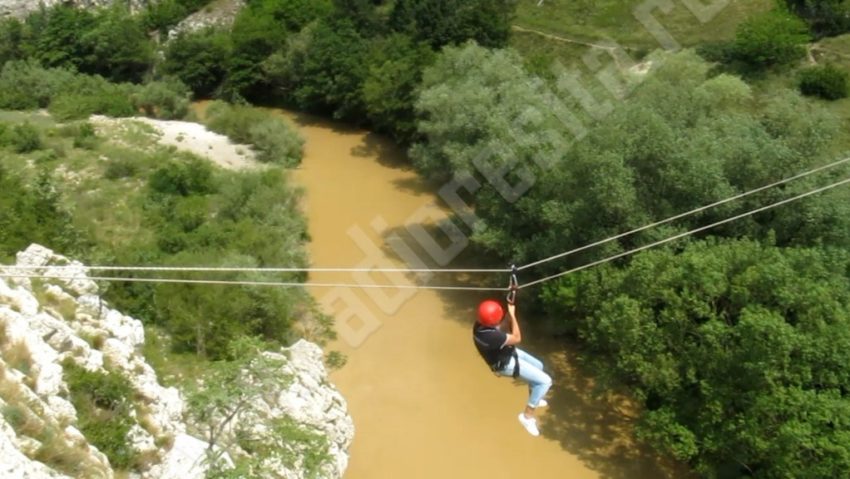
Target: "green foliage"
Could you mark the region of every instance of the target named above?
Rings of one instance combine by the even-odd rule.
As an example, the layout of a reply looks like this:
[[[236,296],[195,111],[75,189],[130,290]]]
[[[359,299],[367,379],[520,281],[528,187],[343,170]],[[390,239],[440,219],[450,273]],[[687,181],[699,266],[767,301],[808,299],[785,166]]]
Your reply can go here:
[[[516,0],[478,0],[472,1],[450,0],[398,0],[394,5],[389,21],[390,26],[396,31],[409,34],[417,40],[428,43],[437,49],[450,44],[459,44],[471,39],[484,46],[497,48],[506,46],[516,5]]]
[[[60,69],[46,69],[33,62],[14,61],[5,63],[0,71],[0,108],[17,110],[41,108],[47,107],[53,98],[61,91],[68,89],[74,78],[74,74],[68,71]]]
[[[353,23],[346,19],[321,20],[308,34],[303,44],[295,44],[296,49],[292,51],[287,70],[278,76],[284,79],[281,86],[284,90],[291,91],[290,97],[299,108],[322,113],[332,113],[335,118],[356,120],[362,116],[363,109],[361,87],[367,74],[368,44],[358,32]]]
[[[24,249],[31,243],[35,242],[59,251],[74,253],[82,250],[86,242],[83,236],[73,225],[71,214],[64,208],[62,197],[56,189],[49,171],[41,171],[32,183],[26,184],[19,177],[0,171],[0,189],[4,194],[0,196],[0,254],[8,256]]]
[[[295,130],[282,119],[269,112],[256,108],[246,106],[232,105],[222,102],[215,102],[209,106],[206,112],[205,122],[210,129],[219,133],[226,135],[235,141],[252,145],[258,153],[257,159],[263,162],[280,164],[287,167],[294,167],[301,161],[303,145],[303,140]]]
[[[816,66],[805,69],[801,72],[799,87],[802,94],[812,96],[817,96],[829,100],[837,100],[848,96],[848,75],[847,71],[832,65],[826,65],[822,66]]]
[[[417,129],[425,140],[413,146],[410,153],[415,165],[429,178],[444,183],[454,174],[470,172],[481,185],[469,198],[482,221],[472,233],[473,243],[507,261],[528,261],[555,254],[776,181],[821,163],[836,133],[835,117],[791,91],[776,91],[763,103],[755,102],[748,86],[733,75],[710,76],[710,66],[691,52],[654,57],[657,68],[595,127],[566,113],[583,111],[567,91],[554,91],[525,72],[518,57],[507,51],[490,51],[471,45],[461,48],[446,48],[434,65],[426,69],[417,108],[420,118]],[[773,230],[778,245],[846,244],[850,237],[843,190],[834,196],[820,197],[716,230],[716,234],[735,237],[766,238]],[[574,256],[557,267],[574,265],[729,216],[733,211],[729,206],[711,210],[700,216]],[[743,211],[810,189],[813,183],[805,181],[743,201],[734,207]],[[512,192],[514,185],[528,184],[528,191]],[[575,139],[576,123],[584,130],[581,140]],[[501,168],[507,186],[497,187]],[[595,90],[594,96],[600,103],[607,98]]]
[[[159,194],[184,196],[209,194],[215,191],[215,186],[213,182],[213,171],[209,162],[197,157],[190,157],[172,161],[153,172],[149,179],[148,184],[152,192]]]
[[[81,37],[90,53],[81,68],[83,72],[101,75],[115,82],[127,81],[140,82],[152,63],[153,59],[153,47],[138,16],[131,15],[127,7],[116,1],[111,7],[99,11],[95,16],[95,26]]]
[[[39,129],[28,122],[24,122],[13,126],[4,132],[0,138],[0,144],[7,144],[11,146],[16,153],[29,153],[43,148],[43,143]]]
[[[73,139],[73,147],[90,150],[94,149],[98,142],[96,132],[92,124],[87,121],[76,123],[63,127],[63,133],[72,137]]]
[[[771,67],[787,65],[800,59],[805,55],[805,42],[809,39],[806,26],[800,19],[781,9],[776,9],[769,12],[752,17],[740,25],[729,51],[731,58],[744,64],[750,68],[758,70]]]
[[[275,20],[278,25],[282,25],[287,32],[297,32],[316,19],[323,18],[332,12],[332,2],[329,0],[251,0],[249,5],[262,13],[271,17]]]
[[[167,45],[165,53],[165,59],[162,65],[163,71],[178,78],[184,83],[199,97],[207,97],[211,95],[225,78],[231,49],[227,35],[215,29],[209,28],[197,32],[181,34]]]
[[[246,8],[241,10],[235,21],[230,35],[231,45],[231,55],[228,60],[228,74],[225,88],[230,95],[235,98],[244,97],[251,98],[264,83],[264,76],[261,65],[266,58],[284,45],[286,33],[271,15],[256,8]]]
[[[108,457],[112,466],[118,469],[127,469],[132,466],[137,454],[131,447],[127,434],[135,423],[130,414],[134,392],[128,379],[117,373],[90,372],[69,360],[62,364],[64,368],[64,378],[68,385],[71,401],[77,411],[79,429],[90,442]]]
[[[184,116],[188,108],[189,90],[177,80],[169,79],[152,82],[142,86],[125,83],[119,84],[112,83],[97,75],[76,74],[60,68],[44,68],[32,62],[8,62],[0,72],[0,108],[15,109],[30,109],[46,107],[57,119],[68,120],[85,118],[92,114],[103,114],[115,117],[132,116],[140,110],[151,116],[167,118],[178,118]]]
[[[160,0],[158,1],[149,3],[141,15],[141,21],[147,31],[157,30],[165,34],[187,16],[208,4],[211,0]]]
[[[29,15],[26,19],[28,34],[23,46],[26,55],[46,67],[62,67],[74,70],[82,71],[86,64],[86,60],[91,54],[90,46],[82,39],[95,25],[95,15],[90,9],[78,9],[66,4],[58,4],[50,8],[42,7],[37,11]]]
[[[99,74],[115,81],[140,81],[153,59],[153,48],[139,18],[130,14],[125,6],[118,2],[111,7],[94,11],[87,9],[80,9],[61,3],[49,8],[43,8],[26,18],[27,34],[21,48],[28,56],[46,67],[61,67],[91,74]]]
[[[135,163],[131,160],[117,159],[119,160],[113,160],[108,163],[104,172],[104,178],[110,180],[115,180],[133,177],[137,174],[138,169]]]
[[[416,88],[420,85],[423,69],[433,61],[434,55],[426,45],[413,42],[408,36],[395,34],[375,42],[370,49],[369,69],[362,86],[362,96],[368,119],[377,131],[390,133],[397,141],[410,142],[415,132],[414,104]]]
[[[837,35],[845,32],[850,31],[850,2],[843,0],[786,0],[785,2],[790,9],[808,22],[813,32],[820,36],[826,36]]]
[[[140,87],[132,99],[136,109],[144,111],[147,116],[168,119],[181,119],[188,113],[190,92],[187,86],[177,79],[166,79],[161,81],[150,82]]]
[[[639,422],[639,435],[665,452],[692,463],[705,477],[717,477],[732,464],[739,474],[754,477],[794,477],[827,478],[839,476],[850,467],[850,442],[843,425],[850,407],[846,386],[850,376],[850,339],[847,267],[850,258],[841,250],[780,248],[749,241],[704,241],[691,244],[679,255],[669,251],[654,251],[636,256],[626,268],[606,266],[570,277],[546,289],[545,302],[551,314],[575,328],[593,359],[590,363],[604,380],[628,384],[645,409]]]
[[[8,61],[18,60],[23,58],[24,54],[21,49],[24,31],[23,24],[18,20],[14,18],[5,18],[0,21],[0,65],[4,65]]]

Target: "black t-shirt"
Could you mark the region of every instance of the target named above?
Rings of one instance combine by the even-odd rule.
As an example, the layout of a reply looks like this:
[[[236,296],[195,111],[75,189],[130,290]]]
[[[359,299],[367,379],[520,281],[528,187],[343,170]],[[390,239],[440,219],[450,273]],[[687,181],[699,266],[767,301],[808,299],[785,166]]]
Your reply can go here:
[[[501,368],[505,366],[513,354],[515,347],[506,345],[507,338],[507,334],[495,327],[484,326],[476,322],[473,328],[473,339],[476,347],[479,353],[485,361],[492,369]]]

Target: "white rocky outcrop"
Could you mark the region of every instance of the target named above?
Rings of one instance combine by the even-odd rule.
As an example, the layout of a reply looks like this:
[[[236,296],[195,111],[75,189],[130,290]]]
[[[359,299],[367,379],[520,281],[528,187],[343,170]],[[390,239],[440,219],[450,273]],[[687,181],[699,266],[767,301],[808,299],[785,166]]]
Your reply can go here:
[[[92,446],[80,430],[78,413],[71,401],[64,365],[69,361],[86,370],[120,374],[128,379],[133,391],[131,416],[135,422],[125,439],[145,462],[132,471],[134,478],[203,478],[206,471],[206,455],[209,445],[188,422],[184,397],[178,389],[162,386],[140,352],[146,336],[141,322],[112,309],[99,297],[97,284],[86,277],[86,267],[35,244],[17,256],[16,266],[0,266],[0,275],[39,275],[43,278],[0,278],[0,458],[0,477],[30,478],[55,477],[113,477],[114,472],[106,456]],[[285,452],[286,461],[263,459],[263,477],[341,477],[347,465],[347,451],[353,436],[353,424],[341,395],[327,380],[320,347],[304,340],[277,353],[263,353],[274,359],[278,369],[266,379],[271,388],[263,389],[238,418],[238,426],[258,433],[257,437]],[[265,427],[283,421],[320,439],[325,451],[321,463],[304,463],[301,444]],[[235,457],[248,456],[244,450],[234,446]],[[223,452],[224,463],[232,464],[227,452]],[[227,449],[226,440],[217,441]]]
[[[216,27],[225,29],[229,29],[233,24],[238,13],[246,5],[246,0],[221,0],[190,15],[184,19],[176,26],[167,33],[170,40],[183,33],[189,33],[201,30],[210,27]]]
[[[47,8],[60,3],[70,4],[82,8],[93,8],[111,5],[115,0],[0,0],[0,18],[8,16],[23,18],[43,5]],[[134,12],[144,7],[151,2],[147,0],[132,0],[125,2]]]

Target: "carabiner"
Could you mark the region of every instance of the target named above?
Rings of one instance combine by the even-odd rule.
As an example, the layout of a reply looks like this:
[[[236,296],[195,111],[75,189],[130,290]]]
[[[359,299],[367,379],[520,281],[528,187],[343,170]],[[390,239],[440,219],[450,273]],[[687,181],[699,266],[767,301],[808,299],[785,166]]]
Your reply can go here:
[[[518,270],[516,265],[512,265],[511,270],[511,274],[509,282],[508,293],[506,299],[508,304],[515,304],[518,287],[518,281],[517,274]]]

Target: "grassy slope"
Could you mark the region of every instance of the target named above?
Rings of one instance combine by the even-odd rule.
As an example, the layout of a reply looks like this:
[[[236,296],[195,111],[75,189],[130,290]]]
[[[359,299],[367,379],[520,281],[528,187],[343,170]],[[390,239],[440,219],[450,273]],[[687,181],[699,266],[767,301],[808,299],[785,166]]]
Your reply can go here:
[[[661,47],[658,43],[635,17],[633,10],[647,0],[544,0],[543,5],[537,7],[537,0],[521,0],[518,5],[514,26],[562,38],[559,40],[536,33],[514,31],[511,38],[511,46],[521,52],[526,59],[527,66],[535,73],[549,75],[549,66],[554,59],[565,65],[581,65],[581,57],[593,48],[570,40],[593,43],[611,39],[619,43],[636,61],[645,53]],[[731,2],[710,21],[703,23],[680,2],[675,1],[673,10],[666,14],[657,9],[653,11],[655,17],[678,43],[685,47],[692,47],[704,43],[733,39],[736,27],[749,16],[771,9],[774,4],[774,0],[741,0]],[[850,34],[838,37],[823,39],[813,46],[813,57],[819,64],[833,63],[850,70]],[[772,72],[760,79],[751,81],[756,94],[767,97],[778,88],[797,88],[798,69],[810,64],[806,60],[795,69]],[[835,155],[845,154],[850,148],[850,99],[824,103],[847,127],[841,129],[842,136],[836,143],[834,150]]]
[[[515,25],[556,35],[587,41],[610,38],[627,47],[648,51],[658,48],[658,43],[636,18],[632,11],[647,0],[544,0],[543,5],[537,6],[537,0],[521,0],[518,5]],[[770,9],[773,4],[773,0],[742,0],[730,2],[711,20],[704,24],[686,8],[682,2],[675,2],[672,11],[666,14],[657,9],[653,11],[655,17],[679,43],[686,47],[707,41],[713,41],[731,38],[738,24],[749,15]]]

